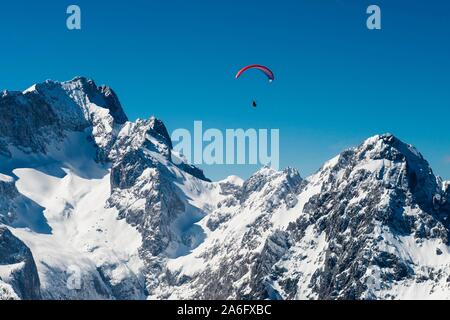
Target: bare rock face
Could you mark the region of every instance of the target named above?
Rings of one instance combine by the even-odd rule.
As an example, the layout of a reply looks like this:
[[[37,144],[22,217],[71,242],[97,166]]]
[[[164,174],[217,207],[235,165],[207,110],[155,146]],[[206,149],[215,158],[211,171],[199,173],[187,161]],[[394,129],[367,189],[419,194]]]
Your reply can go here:
[[[16,219],[15,215],[14,204],[13,200],[19,196],[19,192],[17,190],[11,177],[3,175],[0,179],[0,223],[12,223]]]
[[[35,300],[41,298],[39,277],[35,263],[30,249],[21,241],[17,238],[5,227],[0,227],[0,286],[2,281],[3,283],[3,289],[0,287],[0,291],[3,291],[3,295],[6,299],[18,297],[25,300]]]
[[[58,120],[56,115],[52,109],[41,96],[33,94],[23,94],[19,92],[3,92],[0,98],[0,123],[2,124],[0,130],[0,147],[1,153],[7,156],[11,156],[10,152],[6,146],[9,143],[20,149],[27,150],[34,152],[45,152],[49,139],[54,133],[58,134],[61,130],[57,124]],[[49,129],[54,127],[55,131]]]

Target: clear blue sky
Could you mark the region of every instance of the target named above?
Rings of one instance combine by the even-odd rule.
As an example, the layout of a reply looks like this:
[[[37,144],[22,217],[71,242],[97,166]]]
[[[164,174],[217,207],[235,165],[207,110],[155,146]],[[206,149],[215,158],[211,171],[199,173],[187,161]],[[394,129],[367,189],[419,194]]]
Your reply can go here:
[[[416,146],[430,162],[436,173],[450,180],[450,2],[443,0],[391,0],[387,1],[343,0],[293,0],[289,1],[241,0],[116,0],[30,1],[2,1],[0,7],[0,89],[22,90],[32,84],[46,79],[67,80],[79,74],[92,78],[99,84],[108,84],[116,90],[130,119],[145,118],[154,115],[163,120],[170,130],[178,128],[192,128],[194,120],[203,120],[204,126],[218,128],[279,128],[281,136],[281,166],[295,166],[305,176],[319,168],[322,163],[347,147],[355,145],[371,135],[389,132]],[[270,66],[276,74],[277,80],[269,86],[257,73],[249,74],[239,82],[234,79],[235,70],[251,62]],[[256,167],[213,166],[204,168],[207,176],[216,179],[234,173],[247,177]],[[82,31],[68,31],[65,26],[66,9],[69,4],[78,4],[82,10]],[[370,31],[365,28],[366,9],[369,4],[378,4],[382,10],[382,31]],[[253,98],[258,99],[259,105],[256,110],[250,107]]]

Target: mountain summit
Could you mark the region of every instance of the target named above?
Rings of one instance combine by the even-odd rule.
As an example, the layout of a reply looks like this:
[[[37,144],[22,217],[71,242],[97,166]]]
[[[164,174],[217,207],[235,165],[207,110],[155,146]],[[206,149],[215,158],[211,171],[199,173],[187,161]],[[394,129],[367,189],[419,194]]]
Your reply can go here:
[[[449,238],[450,192],[448,183],[435,176],[428,163],[416,149],[390,134],[374,136],[355,148],[347,150],[323,165],[314,175],[304,178],[293,168],[278,171],[264,167],[245,181],[233,176],[218,182],[212,182],[196,167],[173,160],[177,155],[172,149],[172,142],[163,122],[155,118],[130,122],[112,88],[97,85],[91,80],[80,77],[67,82],[46,81],[21,92],[6,91],[0,94],[0,299],[373,299],[450,298],[450,265]]]

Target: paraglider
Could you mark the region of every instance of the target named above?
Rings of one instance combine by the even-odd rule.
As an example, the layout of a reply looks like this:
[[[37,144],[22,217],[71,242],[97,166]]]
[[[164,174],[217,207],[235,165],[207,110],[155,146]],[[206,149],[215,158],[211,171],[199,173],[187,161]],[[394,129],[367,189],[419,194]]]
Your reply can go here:
[[[264,66],[255,64],[254,65],[250,65],[245,67],[238,71],[238,72],[236,75],[236,79],[237,79],[245,72],[250,69],[257,69],[264,73],[268,78],[269,80],[269,82],[271,82],[275,79],[274,74],[270,69]]]
[[[236,79],[240,78],[240,76],[248,70],[251,69],[255,69],[259,70],[264,74],[266,75],[270,83],[271,82],[275,79],[274,73],[268,68],[264,66],[255,64],[254,65],[250,65],[243,68],[238,71],[235,77]],[[257,103],[254,99],[252,103],[253,108],[255,108],[257,107]]]

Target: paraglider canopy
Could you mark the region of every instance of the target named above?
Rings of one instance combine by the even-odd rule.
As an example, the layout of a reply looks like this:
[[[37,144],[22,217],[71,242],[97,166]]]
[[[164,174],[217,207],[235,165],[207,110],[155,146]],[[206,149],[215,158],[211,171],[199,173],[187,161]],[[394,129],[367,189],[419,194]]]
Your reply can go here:
[[[238,72],[236,75],[236,79],[237,79],[245,72],[250,69],[257,69],[264,73],[268,78],[271,83],[274,79],[275,79],[274,74],[270,69],[264,66],[255,64],[254,65],[250,65],[245,67],[238,71]]]

